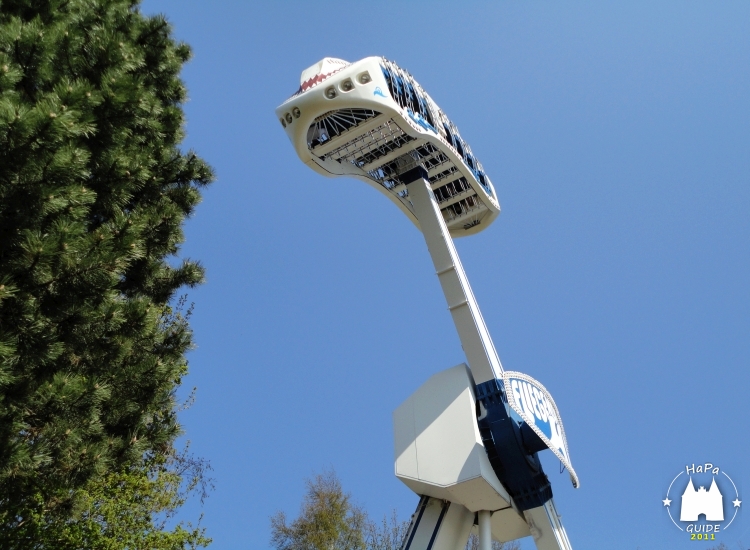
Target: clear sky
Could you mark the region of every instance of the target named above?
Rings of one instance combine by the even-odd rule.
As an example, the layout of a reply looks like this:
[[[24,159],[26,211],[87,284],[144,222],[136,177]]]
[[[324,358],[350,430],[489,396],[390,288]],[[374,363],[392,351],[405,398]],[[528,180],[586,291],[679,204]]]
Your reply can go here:
[[[382,54],[410,71],[459,128],[493,181],[504,211],[489,229],[456,244],[505,368],[528,373],[549,388],[561,412],[581,489],[574,490],[549,451],[543,458],[565,526],[575,549],[706,548],[675,528],[662,503],[671,479],[688,464],[710,462],[730,474],[750,507],[750,283],[750,2],[673,2],[256,2],[147,0],[143,11],[164,13],[195,52],[183,75],[189,90],[186,142],[215,168],[218,178],[187,225],[182,255],[200,259],[207,269],[207,284],[190,292],[197,349],[191,353],[187,389],[197,385],[197,403],[181,417],[194,451],[212,462],[217,487],[202,509],[214,550],[269,548],[269,518],[277,509],[296,516],[306,477],[332,466],[354,497],[377,518],[394,508],[406,519],[418,500],[393,474],[392,411],[431,375],[465,359],[421,235],[391,202],[361,181],[320,177],[299,161],[274,115],[274,108],[298,89],[300,72],[327,55],[351,61]],[[734,548],[750,548],[750,512],[741,508],[737,519],[719,539]],[[197,504],[189,505],[187,517],[201,512]]]

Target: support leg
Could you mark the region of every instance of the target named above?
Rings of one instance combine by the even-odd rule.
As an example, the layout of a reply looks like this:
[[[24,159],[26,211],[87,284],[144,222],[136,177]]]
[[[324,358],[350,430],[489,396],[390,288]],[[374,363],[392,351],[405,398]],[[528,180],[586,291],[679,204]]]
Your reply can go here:
[[[491,516],[491,512],[487,510],[482,510],[478,512],[479,547],[479,550],[492,550]]]
[[[537,550],[573,550],[552,499],[542,506],[524,511],[524,515],[530,528]]]
[[[401,550],[460,550],[464,549],[474,522],[474,514],[461,505],[426,496],[422,496],[412,519]]]

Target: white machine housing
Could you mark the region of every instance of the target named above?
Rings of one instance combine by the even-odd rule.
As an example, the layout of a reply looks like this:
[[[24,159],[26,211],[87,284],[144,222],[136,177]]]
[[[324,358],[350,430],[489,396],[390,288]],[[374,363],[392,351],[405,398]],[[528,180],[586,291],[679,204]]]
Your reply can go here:
[[[459,504],[472,512],[469,529],[474,522],[473,513],[482,510],[492,511],[492,538],[502,542],[531,535],[528,523],[514,505],[511,498],[495,474],[487,456],[476,421],[476,401],[473,390],[474,382],[470,371],[464,363],[432,376],[394,411],[395,472],[397,477],[416,493]]]
[[[430,183],[439,203],[442,214],[452,236],[459,237],[479,232],[488,226],[501,211],[493,185],[455,126],[414,79],[396,64],[381,57],[369,57],[354,63],[328,57],[302,72],[299,90],[275,110],[276,114],[300,158],[315,171],[328,177],[348,175],[364,181],[388,196],[419,229],[419,224],[406,187],[397,175],[420,163],[428,170]]]

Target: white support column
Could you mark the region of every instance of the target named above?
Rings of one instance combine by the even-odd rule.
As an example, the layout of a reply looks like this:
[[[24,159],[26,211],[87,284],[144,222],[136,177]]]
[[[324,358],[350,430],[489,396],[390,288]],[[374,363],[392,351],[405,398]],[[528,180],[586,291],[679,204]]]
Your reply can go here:
[[[482,510],[478,512],[479,549],[480,550],[492,550],[491,516],[491,512],[487,510]]]
[[[477,384],[501,377],[503,369],[450,235],[428,181],[422,177],[407,185],[408,192],[444,293],[464,351],[474,378]]]
[[[556,510],[553,500],[550,500],[542,506],[524,511],[524,516],[530,528],[531,534],[534,539],[537,550],[573,550],[561,521],[560,517]]]

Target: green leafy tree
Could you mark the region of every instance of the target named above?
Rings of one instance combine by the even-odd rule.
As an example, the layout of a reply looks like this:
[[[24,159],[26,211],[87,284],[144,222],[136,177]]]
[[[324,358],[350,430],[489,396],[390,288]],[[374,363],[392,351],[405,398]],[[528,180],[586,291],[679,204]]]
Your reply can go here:
[[[0,540],[9,541],[21,531],[49,522],[52,516],[69,523],[88,492],[93,502],[104,502],[108,486],[146,480],[158,484],[170,479],[152,468],[171,454],[179,428],[174,392],[187,372],[186,354],[193,342],[187,321],[174,318],[167,306],[179,288],[201,283],[204,271],[196,261],[170,262],[183,239],[181,225],[200,200],[200,189],[212,181],[211,169],[192,152],[184,153],[177,147],[183,137],[185,89],[177,74],[191,54],[187,45],[175,41],[164,18],[142,16],[135,0],[0,0]]]
[[[182,522],[169,528],[168,523],[183,504],[190,493],[197,491],[205,498],[211,480],[206,477],[207,463],[197,460],[185,452],[160,455],[139,465],[91,479],[83,488],[76,491],[73,507],[64,522],[57,514],[47,514],[41,506],[34,509],[26,524],[16,527],[4,542],[4,548],[72,550],[87,549],[112,550],[180,550],[207,546],[211,542],[203,528]]]
[[[271,518],[271,543],[276,550],[400,550],[408,531],[409,521],[399,521],[395,510],[390,519],[384,517],[381,523],[372,522],[364,509],[353,503],[349,494],[344,492],[334,471],[330,470],[306,481],[307,488],[298,518],[289,523],[283,510],[278,512]],[[492,550],[520,550],[520,544],[516,541],[504,542],[492,541]],[[464,550],[479,550],[479,540],[476,534],[471,533]]]
[[[284,511],[279,511],[271,518],[272,544],[277,550],[365,550],[365,531],[368,526],[367,514],[362,508],[352,503],[350,495],[344,493],[340,481],[332,470],[306,481],[307,489],[298,519],[288,523]]]
[[[277,512],[271,519],[271,544],[278,550],[400,550],[409,525],[409,521],[400,521],[394,511],[390,519],[384,517],[381,523],[373,522],[364,509],[352,501],[351,495],[345,493],[338,478],[333,470],[329,470],[306,481],[307,487],[299,517],[289,524],[283,511]]]
[[[381,523],[371,521],[366,511],[358,505],[352,502],[351,496],[343,491],[341,483],[332,469],[306,481],[307,488],[298,518],[289,523],[283,511],[277,512],[271,519],[272,545],[278,550],[400,550],[409,523],[400,521],[394,511],[390,519],[384,517]]]

